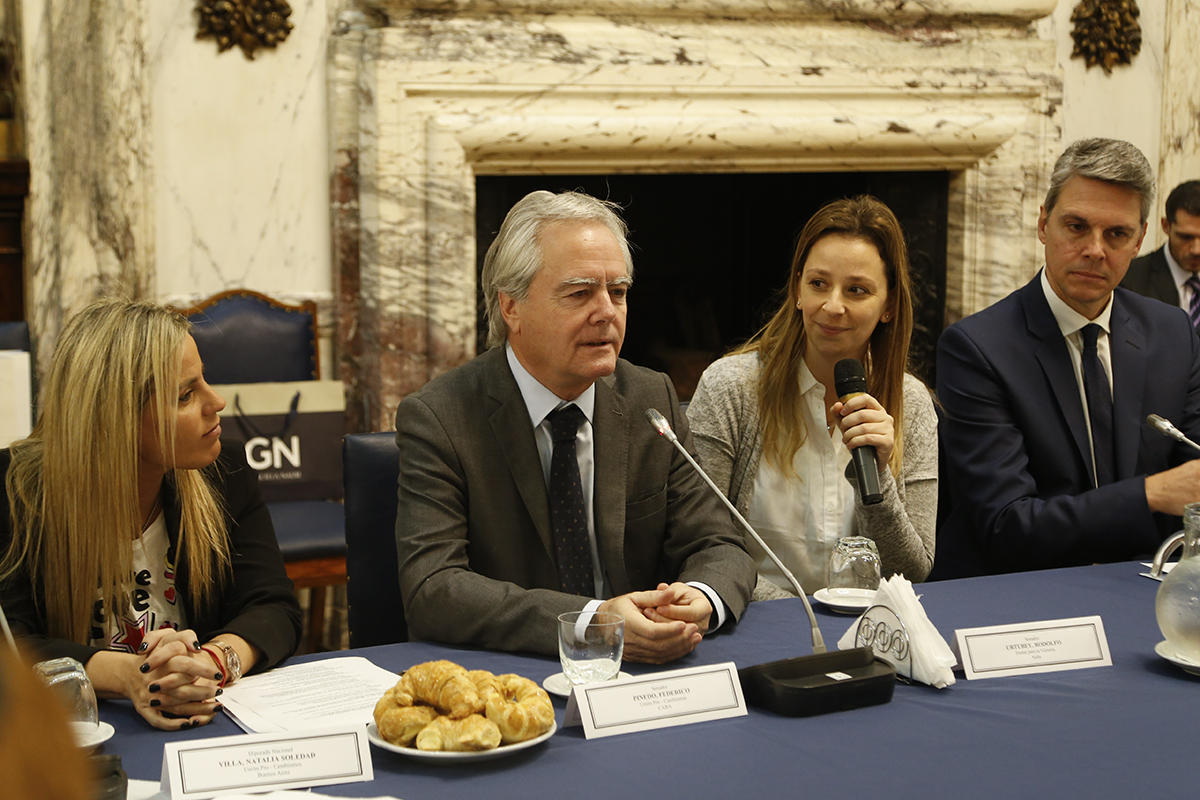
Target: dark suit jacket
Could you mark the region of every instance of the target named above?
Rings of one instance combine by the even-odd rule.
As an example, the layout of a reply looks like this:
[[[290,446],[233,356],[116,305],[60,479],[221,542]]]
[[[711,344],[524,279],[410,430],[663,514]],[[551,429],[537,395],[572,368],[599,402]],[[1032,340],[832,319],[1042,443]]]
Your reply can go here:
[[[1148,254],[1134,259],[1120,285],[1125,288],[1144,296],[1160,300],[1178,308],[1180,304],[1179,292],[1164,253],[1164,249],[1161,247]]]
[[[560,592],[545,482],[526,405],[508,365],[504,348],[497,347],[430,383],[400,403],[396,423],[400,462],[397,527],[399,575],[410,633],[416,638],[510,650],[557,653],[557,615],[583,608],[589,599]],[[654,431],[643,415],[649,406],[662,410],[692,453],[691,435],[666,376],[619,360],[615,374],[596,382],[594,436],[596,483],[594,501],[596,537],[611,593],[653,589],[660,582],[695,580],[709,584],[721,597],[735,619],[744,609],[755,581],[755,568],[727,511],[671,445]]]
[[[1098,488],[1092,487],[1089,436],[1067,346],[1037,279],[996,304],[946,329],[938,343],[937,382],[944,413],[942,436],[951,511],[938,536],[933,578],[944,578],[1125,560],[1152,553],[1165,535],[1178,528],[1179,519],[1149,512],[1143,479],[1195,456],[1196,452],[1157,433],[1144,421],[1151,412],[1167,418],[1194,440],[1200,432],[1200,345],[1183,311],[1118,288],[1114,294],[1110,339],[1114,389],[1115,483]]]
[[[225,442],[213,475],[228,517],[232,570],[218,584],[213,605],[199,608],[192,604],[189,590],[191,558],[186,554],[177,563],[175,583],[191,628],[204,643],[224,631],[241,637],[264,653],[252,671],[258,672],[275,665],[291,655],[299,644],[301,629],[300,610],[276,540],[270,516],[259,490],[256,473],[247,465],[241,443]],[[88,591],[87,587],[33,586],[23,570],[0,586],[3,604],[15,634],[25,637],[41,658],[71,657],[85,664],[98,648],[65,640],[46,638],[47,624],[39,598],[47,591]],[[164,503],[170,555],[173,559],[179,540],[181,511],[170,480],[164,486]],[[0,548],[7,548],[11,532],[7,492],[0,492]],[[0,451],[0,481],[11,463],[8,450]]]

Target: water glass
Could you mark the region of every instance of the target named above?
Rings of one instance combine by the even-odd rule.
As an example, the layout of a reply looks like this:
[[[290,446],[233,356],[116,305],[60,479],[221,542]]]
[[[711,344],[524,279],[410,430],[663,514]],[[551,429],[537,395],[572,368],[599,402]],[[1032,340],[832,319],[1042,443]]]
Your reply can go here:
[[[97,701],[93,687],[83,665],[73,658],[65,657],[41,662],[34,665],[35,671],[66,710],[72,731],[77,742],[87,742],[97,734],[99,725]]]
[[[840,589],[877,590],[881,577],[881,563],[875,542],[867,537],[853,536],[840,538],[836,544],[830,560],[827,577],[827,586],[830,592]]]
[[[603,612],[570,612],[558,616],[560,659],[564,674],[571,684],[580,685],[611,680],[618,676],[623,653],[624,627],[624,618],[618,614]]]

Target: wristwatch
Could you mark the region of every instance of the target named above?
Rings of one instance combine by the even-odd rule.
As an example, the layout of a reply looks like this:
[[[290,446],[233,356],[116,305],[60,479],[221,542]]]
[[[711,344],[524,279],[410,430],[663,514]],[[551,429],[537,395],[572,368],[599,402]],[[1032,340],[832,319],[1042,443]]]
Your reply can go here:
[[[242,665],[239,656],[232,646],[221,640],[213,640],[208,643],[220,648],[224,652],[228,677],[227,683],[231,683],[238,680],[242,675]]]

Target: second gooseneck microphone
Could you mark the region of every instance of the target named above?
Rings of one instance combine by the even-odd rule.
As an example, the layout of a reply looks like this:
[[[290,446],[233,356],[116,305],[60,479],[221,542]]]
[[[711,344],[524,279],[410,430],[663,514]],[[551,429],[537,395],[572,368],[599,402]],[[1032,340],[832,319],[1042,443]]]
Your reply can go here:
[[[866,505],[879,504],[882,500],[876,450],[875,446],[862,446],[851,450],[852,462],[862,503]],[[848,358],[837,362],[834,369],[835,390],[840,401],[844,403],[861,394],[867,394],[867,384],[863,365],[858,359]]]

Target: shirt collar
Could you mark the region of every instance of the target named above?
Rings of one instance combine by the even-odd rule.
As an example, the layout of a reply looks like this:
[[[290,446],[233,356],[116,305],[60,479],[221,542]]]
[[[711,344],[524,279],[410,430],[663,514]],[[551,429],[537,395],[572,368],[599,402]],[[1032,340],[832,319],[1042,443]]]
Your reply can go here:
[[[1175,259],[1169,249],[1169,245],[1165,244],[1162,247],[1162,251],[1175,283],[1177,289],[1182,290],[1183,285],[1195,274],[1182,268]]]
[[[813,375],[802,357],[800,360],[799,381],[801,395],[806,394],[815,387],[820,387],[823,395],[824,388]]]
[[[1111,294],[1107,304],[1100,314],[1093,320],[1088,319],[1069,306],[1056,294],[1047,277],[1045,268],[1042,268],[1040,276],[1041,285],[1049,306],[1064,337],[1068,336],[1079,331],[1088,324],[1098,324],[1106,333],[1110,333],[1110,319],[1113,302]]]
[[[572,403],[579,407],[590,423],[593,419],[596,387],[594,383],[579,396],[572,401],[564,401],[543,385],[526,370],[515,355],[510,345],[506,342],[505,346],[507,361],[520,390],[533,426],[536,427],[542,423],[548,414],[560,407]]]

